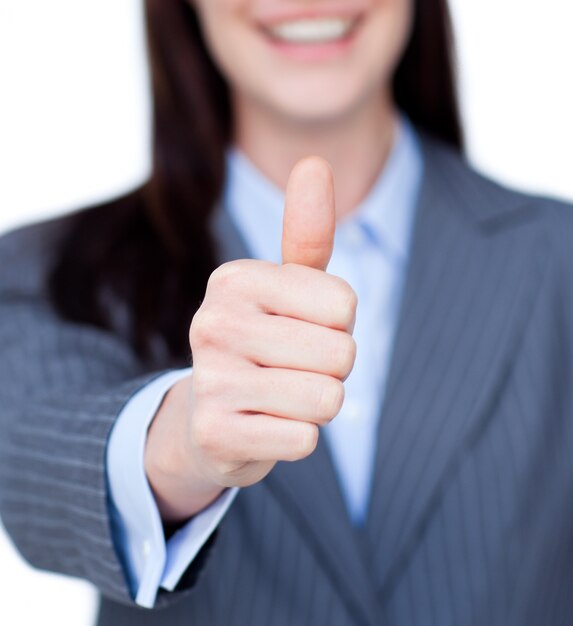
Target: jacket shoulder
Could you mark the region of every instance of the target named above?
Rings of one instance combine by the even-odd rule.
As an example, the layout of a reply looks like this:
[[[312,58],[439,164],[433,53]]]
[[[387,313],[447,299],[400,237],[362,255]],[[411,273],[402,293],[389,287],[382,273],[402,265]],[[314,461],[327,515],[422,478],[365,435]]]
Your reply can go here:
[[[445,202],[463,213],[490,233],[522,226],[530,226],[523,231],[542,230],[558,241],[573,235],[573,203],[547,196],[531,194],[511,188],[478,171],[456,150],[422,131],[421,143],[426,171],[425,178],[425,194],[436,201]]]
[[[23,293],[28,294],[42,292],[45,287],[48,276],[57,258],[59,247],[69,228],[73,216],[65,216],[24,226],[5,233],[0,238],[0,292],[7,293]]]

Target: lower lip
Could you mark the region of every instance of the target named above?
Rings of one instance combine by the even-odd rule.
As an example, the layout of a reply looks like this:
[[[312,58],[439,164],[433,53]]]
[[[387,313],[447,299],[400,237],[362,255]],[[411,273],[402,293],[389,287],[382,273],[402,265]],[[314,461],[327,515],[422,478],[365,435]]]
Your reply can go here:
[[[347,35],[334,41],[321,43],[293,43],[275,39],[265,34],[264,35],[267,42],[274,51],[288,58],[300,61],[326,61],[338,58],[347,53],[354,43],[357,37],[359,25],[356,25]]]

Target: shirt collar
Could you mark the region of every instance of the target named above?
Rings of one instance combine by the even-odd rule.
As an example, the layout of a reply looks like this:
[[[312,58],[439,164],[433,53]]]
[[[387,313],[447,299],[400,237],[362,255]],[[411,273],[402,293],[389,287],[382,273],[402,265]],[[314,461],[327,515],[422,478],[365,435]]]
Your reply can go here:
[[[353,212],[338,225],[338,230],[343,230],[357,223],[373,245],[384,250],[400,261],[407,259],[413,221],[423,173],[423,158],[418,136],[406,116],[401,116],[398,121],[392,148],[384,168],[367,196]],[[226,156],[226,183],[224,193],[224,206],[240,231],[254,257],[280,263],[284,193],[262,174],[238,148],[230,147]]]
[[[414,129],[405,117],[401,117],[398,122],[392,148],[384,168],[367,196],[352,214],[347,219],[357,221],[367,233],[377,246],[387,248],[390,253],[401,259],[405,259],[408,255],[411,230],[422,178],[423,162],[421,148]]]

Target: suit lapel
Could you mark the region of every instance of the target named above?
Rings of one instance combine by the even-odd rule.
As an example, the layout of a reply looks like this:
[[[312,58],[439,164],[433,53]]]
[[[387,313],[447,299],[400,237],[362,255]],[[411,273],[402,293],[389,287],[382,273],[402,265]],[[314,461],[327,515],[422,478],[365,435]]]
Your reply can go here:
[[[221,202],[215,206],[211,216],[210,229],[215,242],[217,255],[217,260],[219,264],[239,259],[252,258],[245,241]]]
[[[301,533],[301,538],[306,542],[323,565],[325,571],[330,577],[341,598],[346,604],[356,624],[379,624],[379,609],[371,574],[366,568],[358,538],[352,526],[341,494],[333,465],[324,438],[320,438],[316,451],[309,457],[295,463],[279,463],[264,482],[278,500]]]
[[[418,210],[410,261],[387,387],[385,404],[379,425],[374,484],[367,527],[367,536],[372,558],[370,565],[379,591],[389,591],[413,552],[436,505],[445,483],[460,465],[466,452],[494,412],[495,402],[510,372],[511,361],[532,304],[541,275],[541,260],[536,251],[515,245],[515,228],[504,228],[516,214],[515,196],[501,191],[469,171],[447,151],[425,139],[424,152],[426,169]]]

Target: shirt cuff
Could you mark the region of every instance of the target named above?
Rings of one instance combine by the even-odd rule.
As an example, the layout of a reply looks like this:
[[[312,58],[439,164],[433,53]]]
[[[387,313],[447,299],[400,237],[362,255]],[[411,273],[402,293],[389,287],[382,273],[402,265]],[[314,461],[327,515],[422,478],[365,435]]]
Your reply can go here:
[[[160,586],[169,591],[173,591],[182,576],[195,557],[219,524],[231,505],[239,490],[235,487],[226,491],[207,508],[195,516],[184,526],[175,533],[168,542],[165,567]]]
[[[144,470],[144,455],[148,429],[165,395],[175,383],[191,374],[191,368],[164,373],[148,384],[131,398],[120,413],[110,436],[107,451],[107,469],[110,492],[112,525],[116,542],[136,603],[147,608],[153,607],[160,586],[172,591],[180,578],[219,523],[236,495],[237,489],[227,491],[206,509],[194,517],[174,535],[166,545],[161,517]]]

